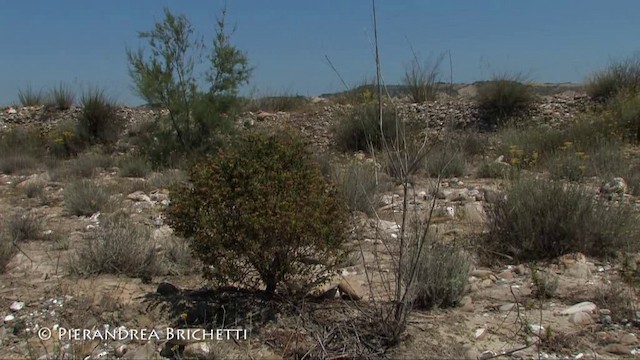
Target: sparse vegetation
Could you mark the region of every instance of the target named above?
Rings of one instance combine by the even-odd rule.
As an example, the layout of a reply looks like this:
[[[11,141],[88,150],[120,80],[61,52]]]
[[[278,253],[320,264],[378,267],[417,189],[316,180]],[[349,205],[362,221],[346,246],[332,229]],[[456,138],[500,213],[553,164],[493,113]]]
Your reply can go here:
[[[18,97],[19,101],[22,106],[38,106],[42,105],[46,102],[46,98],[42,91],[36,91],[29,86],[24,89],[18,89]]]
[[[121,274],[133,277],[149,277],[157,274],[159,270],[159,261],[151,238],[151,234],[148,228],[134,223],[124,214],[100,217],[101,224],[77,252],[70,262],[70,269],[73,273],[81,275],[116,274]]]
[[[132,177],[143,178],[147,176],[151,171],[151,165],[145,157],[139,156],[132,156],[124,158],[120,161],[119,166],[119,176],[124,177]]]
[[[0,172],[7,174],[23,173],[27,171],[35,169],[37,166],[37,160],[33,157],[27,154],[19,154],[16,153],[4,155],[0,160]]]
[[[411,100],[415,103],[422,103],[426,101],[432,101],[436,99],[439,81],[439,68],[444,56],[440,56],[433,64],[423,63],[415,56],[408,66],[406,66],[403,81],[404,85],[407,86]]]
[[[99,169],[105,170],[112,166],[113,162],[112,158],[108,155],[97,152],[88,152],[80,155],[75,159],[68,161],[67,168],[67,174],[74,177],[87,178],[93,177]]]
[[[478,167],[477,174],[477,178],[504,178],[509,174],[510,170],[510,166],[507,164],[503,164],[493,161],[482,161]]]
[[[333,177],[339,191],[346,201],[350,210],[363,212],[367,214],[372,214],[375,210],[377,204],[378,182],[373,164],[369,163],[352,162],[341,168],[337,168],[333,170]]]
[[[513,183],[507,193],[507,200],[500,200],[488,211],[490,232],[486,237],[487,241],[482,245],[496,253],[509,255],[520,261],[550,259],[571,252],[581,252],[588,255],[603,258],[614,256],[617,251],[631,251],[637,247],[635,239],[640,233],[637,216],[630,207],[624,204],[609,203],[601,200],[596,201],[591,194],[581,187],[568,185],[558,182],[520,178]]]
[[[40,239],[42,235],[43,225],[42,217],[32,212],[24,211],[19,211],[11,216],[5,223],[5,229],[6,233],[14,243],[21,242],[27,240],[35,240]]]
[[[27,197],[30,198],[40,197],[44,195],[44,190],[46,186],[46,182],[44,181],[28,181],[24,186],[22,190]]]
[[[437,176],[439,175],[445,178],[464,176],[466,169],[466,164],[461,150],[453,149],[449,147],[437,146],[428,153],[424,161],[426,173],[430,176]]]
[[[612,63],[605,69],[594,73],[587,78],[586,85],[586,92],[593,98],[599,100],[609,100],[621,92],[630,92],[636,94],[640,91],[640,57],[636,56],[621,61],[617,61]]]
[[[99,211],[104,211],[110,204],[110,194],[101,186],[90,180],[85,180],[74,181],[65,188],[64,198],[65,208],[71,215],[84,216],[89,216]]]
[[[249,100],[246,110],[250,111],[282,112],[290,112],[300,110],[306,106],[311,102],[306,97],[299,95],[282,94],[284,95],[272,96],[268,96]]]
[[[491,80],[479,83],[477,89],[477,96],[476,100],[480,106],[486,113],[486,121],[492,124],[500,125],[514,116],[518,115],[530,107],[534,99],[533,94],[529,86],[525,84],[521,75],[506,74],[494,75]]]
[[[89,90],[82,95],[81,100],[82,112],[78,122],[76,135],[81,139],[88,143],[94,143],[111,144],[117,141],[119,135],[123,128],[124,124],[123,120],[118,115],[116,111],[116,105],[114,101],[110,99],[105,95],[104,90],[96,88]]]
[[[66,110],[70,108],[74,103],[75,99],[75,95],[71,88],[63,84],[59,84],[50,91],[49,100],[59,110]]]
[[[306,265],[305,258],[317,259],[330,271],[346,254],[343,248],[347,212],[337,194],[308,159],[309,155],[304,145],[292,135],[280,135],[250,134],[243,138],[230,150],[195,165],[191,170],[189,179],[193,186],[182,185],[172,191],[171,204],[166,214],[169,222],[179,236],[190,237],[193,254],[203,261],[205,276],[223,285],[233,283],[253,288],[261,287],[272,295],[283,281],[293,278],[300,279],[305,288],[325,279],[327,273],[317,267]]]

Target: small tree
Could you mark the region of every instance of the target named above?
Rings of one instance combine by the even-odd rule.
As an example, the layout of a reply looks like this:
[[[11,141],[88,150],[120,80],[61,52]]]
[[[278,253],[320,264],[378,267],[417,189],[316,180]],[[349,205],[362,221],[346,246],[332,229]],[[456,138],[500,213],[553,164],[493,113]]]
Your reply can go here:
[[[169,139],[173,138],[179,151],[185,154],[210,150],[210,143],[218,128],[229,119],[220,113],[230,111],[230,100],[235,99],[239,86],[247,83],[252,71],[248,64],[247,56],[230,43],[230,35],[225,32],[226,9],[222,9],[222,15],[217,22],[216,35],[212,43],[209,66],[205,73],[208,83],[208,90],[200,91],[195,70],[203,63],[204,53],[207,49],[202,39],[196,37],[195,29],[185,16],[173,14],[166,8],[164,21],[156,23],[152,31],[139,33],[139,38],[147,40],[150,48],[150,55],[146,58],[143,48],[136,51],[126,50],[130,67],[129,72],[134,84],[135,92],[149,103],[162,106],[169,110],[168,122],[170,126],[156,126],[157,130],[171,133],[161,134],[157,138]],[[158,144],[159,152],[163,152],[167,144]]]
[[[236,284],[256,288],[263,285],[267,293],[274,293],[279,284],[294,278],[308,286],[323,281],[345,255],[343,244],[346,238],[346,207],[334,188],[325,180],[317,167],[308,160],[311,156],[300,141],[292,136],[275,136],[255,133],[243,137],[230,152],[222,152],[215,158],[210,158],[195,165],[190,172],[190,185],[183,185],[172,190],[172,200],[167,212],[167,218],[178,234],[191,239],[192,252],[203,261],[205,277],[216,281],[219,285]]]

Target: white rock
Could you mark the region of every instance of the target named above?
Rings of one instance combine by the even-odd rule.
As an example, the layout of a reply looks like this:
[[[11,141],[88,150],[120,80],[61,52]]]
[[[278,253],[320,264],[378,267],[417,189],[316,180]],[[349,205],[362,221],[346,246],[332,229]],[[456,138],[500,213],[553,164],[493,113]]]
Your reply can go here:
[[[529,324],[529,328],[532,333],[540,337],[544,335],[545,329],[544,327],[538,324]]]
[[[488,332],[486,328],[480,328],[475,331],[475,335],[474,336],[476,340],[480,340],[485,337]]]
[[[590,313],[593,312],[597,309],[597,305],[591,302],[583,302],[576,304],[566,309],[561,312],[562,315],[569,315],[580,312]]]
[[[11,107],[5,111],[9,114],[16,114],[17,112],[17,110],[15,108]]]
[[[4,322],[6,323],[13,322],[11,321],[15,320],[15,316],[10,314],[10,315],[5,316],[4,318]]]
[[[21,301],[14,301],[10,306],[10,310],[14,311],[15,312],[19,311],[23,309],[25,305],[25,303]]]

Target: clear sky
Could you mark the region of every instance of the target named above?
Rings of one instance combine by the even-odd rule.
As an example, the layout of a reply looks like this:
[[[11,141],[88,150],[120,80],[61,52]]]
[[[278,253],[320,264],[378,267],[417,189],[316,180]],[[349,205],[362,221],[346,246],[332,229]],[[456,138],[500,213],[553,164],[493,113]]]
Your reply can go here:
[[[454,82],[470,82],[486,79],[493,73],[522,72],[532,80],[542,82],[582,82],[587,74],[606,65],[610,60],[628,57],[640,51],[638,15],[640,11],[640,0],[438,0],[378,0],[378,17],[383,75],[387,83],[400,83],[406,63],[412,58],[411,46],[421,58],[429,59],[449,50],[452,56]],[[151,29],[155,21],[162,19],[164,6],[188,17],[201,34],[211,37],[214,31],[215,19],[224,4],[223,0],[0,0],[0,28],[3,42],[0,52],[0,104],[16,103],[18,88],[47,89],[63,81],[76,89],[99,86],[122,103],[136,105],[142,103],[131,90],[125,53],[125,47],[136,48],[143,44],[137,37],[137,32]],[[342,90],[342,83],[324,59],[327,55],[350,86],[375,75],[371,2],[367,0],[227,0],[228,21],[237,25],[232,42],[246,52],[255,71],[250,84],[243,89],[244,94],[271,95],[286,93],[297,93],[310,96]],[[444,72],[449,73],[447,60]]]

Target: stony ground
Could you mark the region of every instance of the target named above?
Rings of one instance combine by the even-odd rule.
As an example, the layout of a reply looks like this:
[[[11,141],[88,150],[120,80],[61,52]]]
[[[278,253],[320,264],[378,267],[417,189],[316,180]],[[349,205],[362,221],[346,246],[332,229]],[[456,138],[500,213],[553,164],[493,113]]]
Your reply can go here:
[[[44,218],[43,239],[24,242],[0,279],[0,358],[114,358],[137,359],[160,358],[177,349],[187,358],[321,358],[344,359],[359,357],[374,339],[366,338],[368,324],[357,314],[366,314],[375,302],[386,297],[381,284],[391,269],[383,269],[391,251],[380,238],[380,230],[386,239],[397,238],[398,201],[403,189],[391,188],[382,195],[378,219],[358,217],[363,230],[352,235],[355,258],[341,270],[341,276],[323,290],[335,289],[327,299],[305,303],[272,302],[240,292],[208,289],[196,266],[149,279],[104,275],[82,278],[69,275],[67,262],[81,244],[100,224],[101,214],[86,217],[70,216],[64,212],[64,183],[53,181],[44,167],[32,174],[0,175],[0,217],[7,216],[22,208]],[[628,313],[637,303],[634,289],[621,282],[621,263],[600,263],[579,253],[566,255],[548,263],[503,265],[493,268],[476,267],[469,275],[470,291],[457,309],[413,312],[402,344],[376,356],[394,358],[448,358],[485,359],[502,356],[509,358],[566,358],[577,359],[634,357],[640,355],[640,313]],[[443,241],[452,241],[485,231],[485,209],[501,193],[502,181],[465,177],[445,179],[436,200],[437,217],[434,225]],[[112,196],[135,222],[149,226],[157,253],[164,255],[175,238],[160,214],[170,198],[169,190],[146,179],[122,179],[113,168],[103,170],[93,178],[116,189]],[[302,113],[246,113],[244,120],[268,126],[295,125],[318,145],[326,147],[331,143],[331,126],[342,106],[321,103]],[[40,339],[43,329],[105,329],[156,329],[157,338],[116,341],[57,339]],[[167,341],[167,329],[182,328],[200,329],[211,328],[247,328],[247,339],[211,341]],[[577,107],[585,107],[582,97],[567,93],[545,98],[536,111],[558,122],[573,116]],[[417,116],[435,117],[454,112],[461,122],[468,121],[472,105],[437,104],[407,105],[404,110]],[[13,127],[31,121],[59,121],[43,108],[4,110],[0,124]],[[534,296],[534,273],[558,281],[558,290],[552,298],[540,300]],[[120,110],[131,123],[153,118],[157,110],[124,108]],[[44,182],[46,202],[24,195],[24,187],[33,182]],[[412,191],[430,193],[434,179],[416,179]],[[413,205],[426,211],[431,200],[418,198]],[[629,197],[630,201],[640,203],[640,199]],[[347,300],[348,295],[359,300]]]

